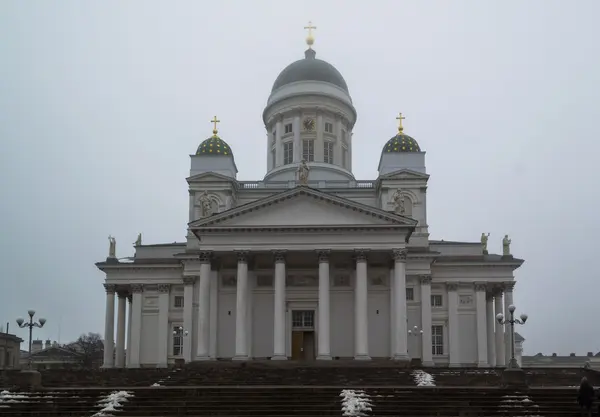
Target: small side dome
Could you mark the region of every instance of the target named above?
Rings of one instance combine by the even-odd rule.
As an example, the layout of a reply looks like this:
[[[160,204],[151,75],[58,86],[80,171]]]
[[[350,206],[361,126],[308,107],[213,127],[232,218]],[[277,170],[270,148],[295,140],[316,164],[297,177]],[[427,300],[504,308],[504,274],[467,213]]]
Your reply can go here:
[[[233,156],[230,146],[224,141],[216,135],[215,135],[203,141],[199,146],[197,150],[196,155],[215,155],[222,156],[220,155],[229,156]]]
[[[403,134],[399,134],[390,139],[386,144],[383,149],[383,153],[389,153],[412,152],[422,152],[416,140],[408,135]]]

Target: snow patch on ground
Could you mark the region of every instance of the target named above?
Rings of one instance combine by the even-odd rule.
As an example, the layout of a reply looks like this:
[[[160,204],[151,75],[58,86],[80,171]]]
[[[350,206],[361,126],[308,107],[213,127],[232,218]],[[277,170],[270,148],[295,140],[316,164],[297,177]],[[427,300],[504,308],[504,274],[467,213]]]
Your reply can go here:
[[[412,375],[417,386],[436,386],[434,377],[430,374],[421,370],[416,370],[412,372]]]
[[[532,417],[543,417],[539,415],[539,405],[535,404],[527,395],[506,395],[502,397],[502,399],[499,408],[505,413],[512,411],[518,412],[519,415],[527,416]]]
[[[370,401],[370,397],[362,390],[342,390],[339,397],[342,397],[342,406],[343,416],[367,416],[367,412],[372,411],[372,405]]]
[[[96,413],[91,417],[105,417],[114,416],[113,412],[119,412],[123,406],[124,403],[128,401],[128,398],[134,397],[132,393],[127,391],[115,391],[100,399],[97,403],[98,407],[103,407]]]
[[[9,403],[15,403],[24,402],[28,400],[28,395],[19,393],[12,393],[6,390],[0,392],[0,408],[6,408],[10,407]]]

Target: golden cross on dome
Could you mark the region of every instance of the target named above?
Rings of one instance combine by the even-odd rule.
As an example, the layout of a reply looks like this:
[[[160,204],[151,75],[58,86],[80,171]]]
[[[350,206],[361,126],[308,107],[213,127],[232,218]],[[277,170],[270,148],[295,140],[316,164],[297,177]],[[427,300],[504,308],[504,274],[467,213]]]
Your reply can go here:
[[[215,135],[216,136],[218,132],[217,127],[217,123],[220,123],[220,120],[217,119],[217,116],[214,116],[214,117],[211,121],[213,124],[214,125],[213,130],[213,135]]]
[[[314,43],[314,39],[312,31],[313,29],[317,29],[317,27],[312,25],[312,22],[310,21],[309,20],[308,25],[303,28],[308,30],[308,34],[306,40],[307,45],[308,43],[309,49]]]
[[[398,131],[399,133],[403,132],[403,124],[402,120],[406,119],[403,115],[402,117],[402,113],[400,112],[398,117],[395,118],[398,120],[399,120]]]

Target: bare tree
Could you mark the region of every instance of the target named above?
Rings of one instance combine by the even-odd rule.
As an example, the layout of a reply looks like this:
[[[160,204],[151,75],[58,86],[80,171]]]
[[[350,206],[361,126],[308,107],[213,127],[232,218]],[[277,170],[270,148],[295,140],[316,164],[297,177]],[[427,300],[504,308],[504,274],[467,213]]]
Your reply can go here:
[[[69,345],[69,349],[81,355],[81,364],[85,367],[93,367],[98,366],[101,362],[103,357],[104,343],[100,334],[89,332],[91,333],[81,335],[77,340],[77,341]]]

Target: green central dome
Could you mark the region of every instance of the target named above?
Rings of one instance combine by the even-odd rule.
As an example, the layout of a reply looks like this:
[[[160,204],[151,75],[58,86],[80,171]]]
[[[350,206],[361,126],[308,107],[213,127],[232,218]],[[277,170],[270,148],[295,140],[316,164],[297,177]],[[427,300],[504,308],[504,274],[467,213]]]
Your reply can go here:
[[[389,140],[384,147],[383,153],[389,153],[412,152],[422,152],[416,140],[408,135],[403,134],[399,134]]]
[[[203,141],[199,146],[197,150],[196,155],[208,155],[229,156],[233,156],[230,146],[216,135],[215,135]]]

